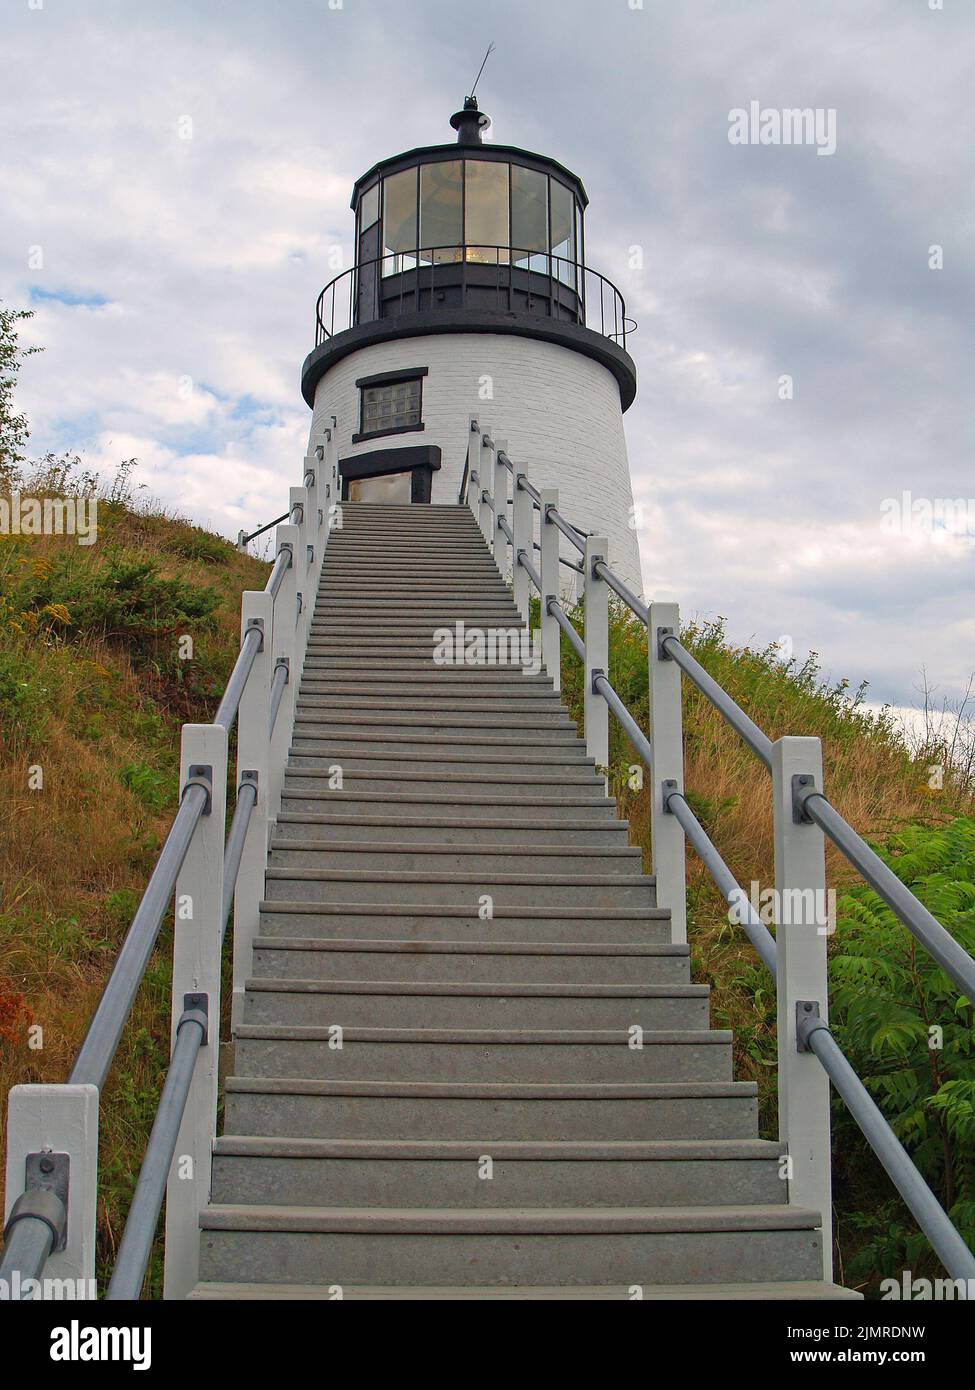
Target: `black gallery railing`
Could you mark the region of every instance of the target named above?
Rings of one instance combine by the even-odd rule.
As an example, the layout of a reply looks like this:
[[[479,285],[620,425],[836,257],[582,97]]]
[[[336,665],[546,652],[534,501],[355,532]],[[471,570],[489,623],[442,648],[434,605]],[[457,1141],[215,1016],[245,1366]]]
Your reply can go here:
[[[556,254],[508,247],[467,244],[420,248],[390,254],[360,262],[334,278],[320,293],[316,307],[316,346],[359,324],[427,309],[474,308],[505,313],[522,312],[579,324],[626,347],[626,337],[636,329],[635,321],[627,317],[624,296],[611,281],[583,263]]]

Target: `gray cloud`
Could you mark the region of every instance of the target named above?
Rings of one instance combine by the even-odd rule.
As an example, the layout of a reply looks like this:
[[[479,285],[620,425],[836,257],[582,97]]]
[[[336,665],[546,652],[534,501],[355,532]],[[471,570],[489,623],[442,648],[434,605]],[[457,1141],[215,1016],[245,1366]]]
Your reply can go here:
[[[93,1],[78,7],[47,0],[39,11],[8,3],[3,18],[5,55],[1,295],[18,304],[40,289],[100,301],[88,305],[39,300],[33,333],[46,350],[26,365],[21,396],[39,448],[77,445],[104,468],[130,452],[142,460],[141,476],[161,499],[228,532],[276,514],[303,448],[308,414],[297,393],[297,370],[311,343],[317,291],[351,255],[350,184],[374,160],[403,148],[452,138],[445,119],[460,101],[489,38],[499,45],[480,86],[499,140],[549,152],[582,174],[590,193],[589,261],[623,287],[640,328],[631,341],[641,387],[627,424],[648,589],[678,596],[686,613],[725,613],[733,636],[764,641],[789,633],[800,650],[815,648],[832,674],[870,678],[872,697],[910,704],[922,664],[950,694],[975,664],[971,547],[882,533],[879,507],[887,496],[975,496],[971,372],[974,346],[970,79],[975,17],[963,4],[932,12],[922,0],[700,0],[632,9],[627,0],[488,0],[474,8],[438,0],[293,0]],[[838,151],[729,145],[728,112],[755,99],[769,107],[835,107]],[[930,244],[944,245],[945,270],[928,270]],[[794,377],[795,399],[778,399],[780,375]],[[28,248],[41,246],[44,269],[28,270]],[[631,247],[643,248],[643,270],[631,269]],[[192,139],[179,139],[181,118],[192,120]]]

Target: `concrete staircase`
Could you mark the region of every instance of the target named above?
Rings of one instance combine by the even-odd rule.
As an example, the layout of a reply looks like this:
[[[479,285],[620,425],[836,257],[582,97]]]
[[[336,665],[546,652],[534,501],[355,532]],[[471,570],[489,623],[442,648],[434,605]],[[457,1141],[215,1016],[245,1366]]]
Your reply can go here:
[[[225,1132],[215,1147],[211,1202],[203,1217],[199,1298],[601,1298],[722,1298],[845,1297],[845,1291],[823,1281],[818,1213],[790,1207],[779,1172],[780,1144],[757,1140],[756,1087],[732,1078],[731,1034],[709,1029],[708,989],[690,982],[687,947],[671,945],[669,922],[576,731],[547,678],[509,667],[434,665],[432,631],[462,618],[468,627],[517,627],[518,613],[467,508],[345,505],[343,528],[330,536],[301,685],[283,803],[270,848],[261,931],[225,1098]]]

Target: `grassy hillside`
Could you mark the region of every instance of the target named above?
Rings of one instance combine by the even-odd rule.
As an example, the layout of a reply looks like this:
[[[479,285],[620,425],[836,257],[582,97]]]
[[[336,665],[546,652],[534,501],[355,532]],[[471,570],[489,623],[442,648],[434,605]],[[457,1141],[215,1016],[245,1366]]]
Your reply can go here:
[[[823,682],[814,656],[801,665],[780,662],[774,648],[757,650],[732,646],[720,620],[685,628],[681,640],[773,740],[785,734],[817,735],[823,742],[825,788],[832,802],[960,941],[975,955],[975,824],[971,781],[952,770],[945,741],[910,750],[889,716],[870,714],[863,706],[864,690]],[[828,942],[833,1027],[846,1052],[924,1175],[975,1248],[975,1037],[973,1010],[882,903],[828,843],[826,880],[837,892],[837,930]],[[775,886],[769,773],[686,678],[682,684],[687,798],[741,885]],[[714,1026],[735,1029],[736,1075],[760,1085],[762,1135],[776,1135],[775,989],[741,928],[729,924],[726,907],[696,855],[688,851],[688,930],[695,980],[712,984]],[[916,1274],[943,1272],[841,1103],[834,1098],[834,1217],[837,1240],[837,1277],[871,1293],[882,1276],[910,1266]],[[647,631],[618,604],[611,611],[610,679],[643,728],[648,727]],[[640,760],[612,719],[610,780],[649,870],[649,792],[629,786],[631,769]],[[582,729],[582,665],[563,638],[563,695]]]
[[[176,808],[179,725],[211,718],[239,647],[239,597],[243,588],[263,588],[268,568],[216,536],[133,503],[123,473],[98,501],[98,542],[85,548],[72,537],[0,536],[0,965],[0,1096],[15,1082],[64,1081]],[[168,1052],[171,935],[166,925],[112,1073],[101,1110],[102,1195],[98,1217],[101,1264],[116,1245],[151,1122]],[[72,483],[56,470],[24,479],[21,490],[31,497],[99,486],[94,478]]]
[[[0,1094],[15,1082],[64,1080],[153,863],[175,807],[179,725],[211,717],[237,651],[239,592],[265,583],[266,566],[242,555],[220,538],[136,504],[122,472],[100,503],[98,544],[83,548],[72,537],[0,538]],[[975,1228],[975,1079],[972,1012],[912,948],[911,938],[832,852],[829,881],[841,891],[838,932],[830,943],[834,1022],[846,1049],[927,1176],[967,1231]],[[964,942],[975,951],[975,825],[970,788],[948,774],[940,791],[929,787],[929,766],[945,759],[937,747],[912,756],[888,718],[868,715],[857,691],[823,684],[814,664],[783,666],[770,651],[735,649],[717,623],[686,630],[685,642],[772,738],[791,731],[822,736],[829,796]],[[166,927],[113,1070],[102,1109],[101,1267],[114,1252],[149,1129],[168,1051],[169,931]],[[742,884],[774,882],[768,774],[688,682],[684,686],[688,797]],[[695,977],[714,986],[714,1024],[735,1029],[737,1074],[761,1085],[763,1132],[775,1133],[774,999],[769,981],[693,854],[689,858],[689,910]],[[906,1264],[923,1273],[929,1258],[882,1172],[840,1108],[834,1132],[839,1277],[870,1292],[881,1274]],[[639,625],[617,609],[613,615],[611,679],[642,723],[647,717],[646,638]],[[636,844],[649,846],[647,791],[630,788],[630,767],[639,761],[614,727],[611,776]],[[581,710],[581,668],[568,648],[563,655],[565,697],[578,718]],[[65,492],[71,482],[48,473],[25,483],[24,493]],[[942,1029],[942,1047],[928,1047],[931,1027]],[[76,484],[97,491],[97,479]]]

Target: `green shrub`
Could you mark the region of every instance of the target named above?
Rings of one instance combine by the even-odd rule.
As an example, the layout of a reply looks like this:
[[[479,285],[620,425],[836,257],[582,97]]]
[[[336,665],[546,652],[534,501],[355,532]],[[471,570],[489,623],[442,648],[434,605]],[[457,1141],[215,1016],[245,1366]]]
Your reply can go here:
[[[171,638],[172,660],[176,659],[176,638],[184,633],[210,629],[220,596],[213,590],[181,579],[162,576],[157,561],[120,551],[107,555],[103,565],[92,567],[80,563],[71,551],[58,553],[49,565],[34,566],[21,577],[10,606],[40,614],[53,605],[66,609],[70,619],[68,629],[73,637],[89,635],[122,642],[137,665],[157,655],[161,642]]]
[[[186,559],[212,564],[227,564],[235,549],[223,538],[200,528],[186,528],[172,531],[167,537],[165,542],[166,548]]]
[[[143,806],[152,813],[162,809],[168,799],[171,777],[143,764],[128,764],[119,774],[122,785],[131,790]]]
[[[864,884],[843,894],[838,904],[837,929],[830,956],[831,1024],[844,1051],[920,1170],[971,1244],[975,1245],[975,1018],[972,1006],[879,897]],[[975,819],[960,817],[939,828],[909,825],[873,848],[969,953],[975,953]],[[852,1276],[869,1271],[891,1272],[912,1261],[915,1267],[928,1246],[894,1198],[857,1223],[867,1241],[850,1266]],[[836,1104],[834,1148],[856,1152],[883,1191],[887,1184],[842,1105]]]

